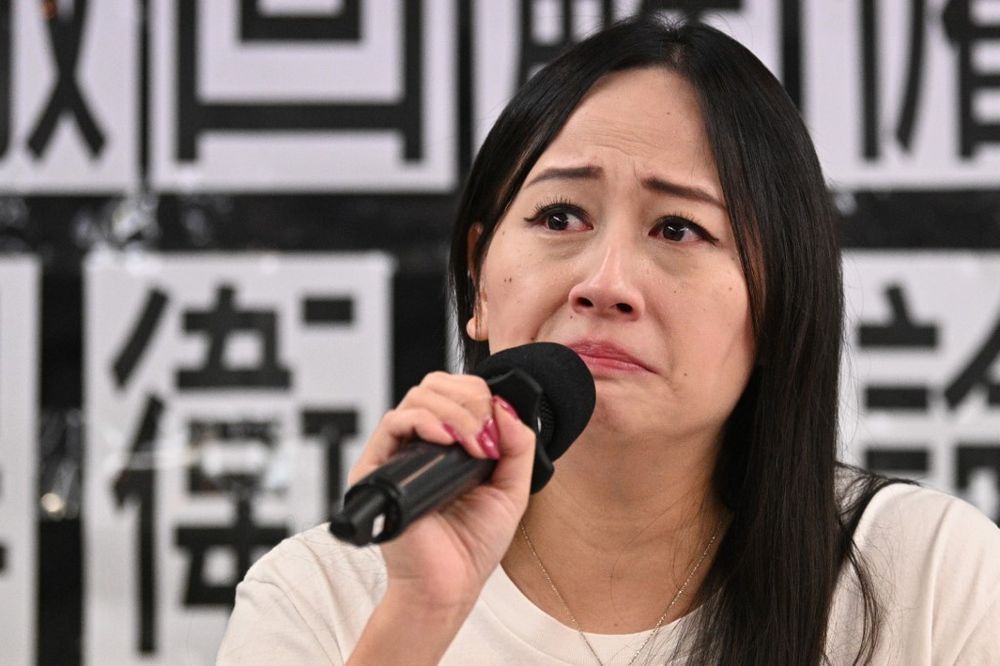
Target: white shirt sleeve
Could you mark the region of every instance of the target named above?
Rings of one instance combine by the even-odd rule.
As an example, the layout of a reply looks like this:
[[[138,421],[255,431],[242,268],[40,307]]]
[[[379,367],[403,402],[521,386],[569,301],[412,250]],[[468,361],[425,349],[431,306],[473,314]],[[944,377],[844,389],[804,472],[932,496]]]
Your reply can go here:
[[[283,664],[342,664],[339,653],[331,654],[289,597],[277,584],[260,580],[246,579],[237,586],[236,604],[228,624],[226,633],[217,656],[217,664],[245,666]]]
[[[956,664],[1000,664],[1000,620],[1000,595],[974,627],[964,642],[956,658]]]
[[[372,611],[384,593],[385,583],[384,561],[376,547],[358,548],[337,542],[329,533],[324,524],[285,540],[254,564],[237,588],[235,606],[217,656],[217,664],[343,664],[357,642]]]
[[[1000,528],[970,504],[943,493],[916,486],[897,484],[881,490],[871,501],[860,522],[854,539],[868,567],[884,615],[873,663],[918,665],[955,664],[1000,664]],[[835,594],[828,637],[829,652],[835,664],[850,663],[857,649],[863,611],[853,574],[842,579]]]

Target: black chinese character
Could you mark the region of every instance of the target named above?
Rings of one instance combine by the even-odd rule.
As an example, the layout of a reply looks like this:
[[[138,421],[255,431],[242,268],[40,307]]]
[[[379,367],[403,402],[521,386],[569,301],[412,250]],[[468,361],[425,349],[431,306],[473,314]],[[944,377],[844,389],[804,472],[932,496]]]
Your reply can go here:
[[[358,427],[358,415],[356,409],[305,409],[301,414],[301,431],[304,437],[313,439],[317,438],[325,450],[326,510],[339,504],[342,491],[340,484],[342,470],[341,451],[345,439],[356,434]],[[354,300],[347,297],[319,296],[306,296],[302,301],[302,320],[308,327],[327,326],[350,326],[354,320]]]
[[[269,450],[273,450],[276,440],[277,421],[271,420],[207,421],[195,420],[189,424],[189,442],[194,454],[194,461],[188,468],[188,491],[193,494],[231,492],[235,489],[256,489],[259,485],[259,474],[255,472],[224,470],[207,471],[202,463],[203,456],[198,454],[206,443],[230,444],[234,442],[255,441]]]
[[[147,399],[140,425],[131,443],[128,459],[114,481],[113,490],[119,508],[128,503],[138,504],[139,518],[137,525],[138,537],[138,551],[139,651],[144,654],[156,653],[156,563],[155,558],[156,472],[153,457],[155,452],[158,427],[165,406],[157,396],[150,394]]]
[[[863,153],[868,160],[880,157],[879,134],[879,81],[877,3],[873,0],[865,0],[861,3],[862,85]],[[924,0],[911,0],[909,32],[909,54],[905,90],[895,134],[898,143],[905,150],[910,150],[918,105],[925,47],[925,17],[926,9]]]
[[[232,388],[258,388],[287,389],[291,382],[291,374],[288,369],[279,365],[277,358],[277,316],[274,311],[256,310],[237,310],[235,304],[235,289],[227,284],[217,288],[215,305],[210,311],[184,311],[184,328],[186,332],[196,332],[204,334],[208,339],[207,359],[201,368],[182,368],[176,374],[179,389]],[[252,332],[260,339],[261,351],[258,366],[249,368],[231,368],[224,365],[224,353],[231,336],[237,332]]]
[[[880,157],[879,75],[878,4],[875,0],[863,0],[860,4],[862,83],[862,107],[863,137],[862,153],[867,160],[874,160]],[[925,55],[926,29],[926,0],[910,0],[909,9],[907,73],[903,97],[896,125],[895,136],[897,143],[906,151],[910,151],[919,102]]]
[[[255,525],[252,514],[252,503],[248,492],[239,496],[236,502],[236,519],[233,525],[213,526],[179,526],[175,531],[175,544],[186,551],[189,557],[187,578],[183,602],[185,606],[232,606],[235,598],[235,587],[251,564],[255,553],[273,547],[288,535],[287,527],[276,525],[262,527]],[[212,548],[229,551],[234,555],[235,565],[232,578],[223,584],[205,582],[205,557]]]
[[[399,130],[403,138],[403,158],[409,162],[421,159],[423,152],[423,95],[422,80],[423,55],[422,0],[409,0],[403,4],[404,20],[399,31],[402,41],[403,92],[398,102],[380,103],[282,103],[212,102],[201,99],[199,76],[199,19],[196,0],[177,0],[177,103],[178,123],[176,157],[179,161],[190,162],[197,159],[199,137],[208,132],[313,132],[319,130]],[[265,39],[324,39],[353,42],[361,37],[357,24],[358,3],[349,1],[343,4],[341,15],[335,18],[299,17],[262,17],[256,3],[244,0],[241,5],[241,34],[253,44]]]
[[[973,52],[1000,41],[1000,24],[978,23],[968,0],[950,0],[941,16],[946,36],[955,48],[958,86],[958,111],[960,156],[970,157],[981,143],[1000,143],[1000,123],[981,121],[974,116],[975,97],[980,93],[1000,90],[1000,77],[990,72],[979,71],[974,68]],[[863,154],[866,159],[875,160],[881,155],[880,146],[878,34],[878,1],[863,0],[860,4],[861,33]],[[904,92],[894,134],[898,145],[908,152],[911,147],[925,67],[927,8],[926,0],[909,0],[908,53]]]
[[[40,158],[51,141],[58,121],[63,114],[68,113],[79,128],[91,155],[96,156],[100,154],[105,142],[104,135],[85,101],[76,79],[76,67],[81,50],[88,0],[75,0],[67,18],[59,14],[61,2],[34,3],[45,13],[49,42],[57,69],[57,79],[44,110],[28,139],[28,146],[36,158]]]
[[[357,411],[352,409],[340,410],[329,410],[307,409],[301,413],[301,431],[304,437],[311,438],[318,437],[325,450],[326,500],[326,508],[331,509],[339,504],[342,491],[340,484],[342,466],[341,461],[341,450],[345,439],[356,434],[358,427]]]
[[[942,18],[947,37],[955,46],[957,53],[956,63],[959,88],[959,98],[960,150],[963,157],[970,157],[981,143],[1000,143],[1000,122],[983,122],[974,117],[974,97],[982,91],[987,95],[1000,95],[1000,75],[994,72],[979,71],[974,69],[973,52],[992,48],[1000,48],[1000,23],[986,24],[977,23],[968,0],[951,0],[946,7]]]
[[[873,444],[867,447],[865,454],[865,469],[881,473],[894,474],[901,474],[907,476],[923,476],[930,470],[930,452],[927,447],[916,445],[897,445],[889,446]]]
[[[116,356],[112,367],[112,371],[119,389],[125,387],[142,358],[161,320],[168,302],[168,297],[166,293],[158,289],[152,288],[148,293],[145,303],[132,331],[122,348]]]
[[[354,322],[354,302],[351,298],[331,297],[305,297],[302,302],[302,320],[308,326],[331,325],[348,325]]]
[[[158,396],[150,394],[147,398],[140,424],[132,440],[127,461],[116,477],[113,486],[117,505],[121,507],[128,503],[138,504],[139,518],[137,525],[139,618],[138,649],[143,655],[156,653],[156,544],[155,527],[156,505],[156,474],[154,458],[158,428],[165,406]],[[111,372],[119,389],[126,387],[146,352],[161,320],[168,302],[167,294],[157,288],[149,289],[146,300],[133,328],[112,363]]]
[[[988,335],[983,344],[971,357],[965,366],[948,385],[945,390],[945,397],[949,408],[954,409],[968,396],[971,391],[978,387],[985,388],[987,404],[991,406],[1000,406],[1000,382],[990,379],[990,371],[1000,354],[1000,319],[999,317],[992,331]]]
[[[916,324],[910,317],[902,287],[897,284],[889,284],[884,292],[891,309],[891,320],[887,323],[859,323],[859,345],[861,349],[872,349],[933,350],[937,345],[937,324]],[[886,410],[925,411],[929,404],[929,389],[925,386],[902,384],[881,384],[865,387],[865,406],[871,410]]]

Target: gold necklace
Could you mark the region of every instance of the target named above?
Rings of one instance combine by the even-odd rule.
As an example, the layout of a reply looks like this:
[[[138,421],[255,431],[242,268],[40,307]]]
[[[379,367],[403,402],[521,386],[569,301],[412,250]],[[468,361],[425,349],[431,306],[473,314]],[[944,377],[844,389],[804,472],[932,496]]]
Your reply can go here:
[[[719,536],[722,526],[721,520],[700,556],[693,565],[683,583],[679,587],[650,633],[628,661],[626,666],[632,666],[642,651],[658,633],[670,611],[683,594]],[[519,524],[521,534],[544,578],[571,620],[579,635],[599,666],[605,666],[592,645],[573,614],[564,598],[558,590],[537,552],[526,530],[522,520]]]

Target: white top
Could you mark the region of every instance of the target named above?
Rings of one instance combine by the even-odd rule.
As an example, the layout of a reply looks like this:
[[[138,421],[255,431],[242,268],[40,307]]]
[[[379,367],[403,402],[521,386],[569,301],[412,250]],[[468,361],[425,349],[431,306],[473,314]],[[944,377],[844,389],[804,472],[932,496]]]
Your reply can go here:
[[[1000,664],[1000,529],[971,505],[945,494],[915,486],[894,484],[877,493],[862,516],[854,540],[868,562],[885,610],[882,633],[873,664]],[[218,664],[342,664],[352,650],[385,587],[385,568],[378,547],[357,548],[337,542],[323,525],[287,539],[251,567],[237,591],[236,604],[218,655]],[[479,600],[440,663],[457,665],[478,664],[593,664],[593,658],[576,631],[543,612],[522,594],[499,566],[487,582]],[[854,578],[846,575],[836,587],[826,650],[833,664],[851,664],[860,643],[862,614]],[[586,634],[605,664],[626,664],[649,632],[625,635]],[[643,654],[637,663],[662,663],[673,651],[681,626],[694,618],[698,611],[661,628],[652,654]]]

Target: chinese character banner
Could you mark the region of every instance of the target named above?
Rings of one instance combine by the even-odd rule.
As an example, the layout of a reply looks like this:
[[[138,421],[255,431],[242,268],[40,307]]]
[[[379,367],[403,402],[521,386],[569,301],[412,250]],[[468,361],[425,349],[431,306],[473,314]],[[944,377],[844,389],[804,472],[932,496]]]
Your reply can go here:
[[[457,365],[445,286],[451,221],[472,157],[512,94],[560,51],[618,19],[638,13],[703,19],[745,43],[781,80],[814,137],[842,223],[848,319],[841,429],[845,458],[872,469],[913,478],[964,497],[1000,522],[1000,57],[1000,11],[997,0],[285,0],[0,0],[0,469],[0,615],[12,638],[0,641],[0,663],[210,663],[232,602],[233,586],[254,559],[284,536],[325,519],[360,445],[383,411],[430,371]]]
[[[461,180],[461,169],[514,89],[561,49],[603,25],[638,11],[700,16],[746,43],[785,83],[814,134],[831,181],[840,188],[993,187],[1000,165],[1000,87],[997,83],[1000,15],[991,1],[925,0],[903,3],[762,0],[686,2],[620,0],[469,2],[450,0],[345,0],[341,2],[152,0],[143,4],[100,0],[64,3],[23,0],[0,7],[0,85],[6,94],[0,114],[0,188],[6,191],[122,191],[146,184],[172,191],[349,191],[451,192]]]
[[[86,2],[36,2],[32,0],[7,0],[0,6],[0,190],[15,192],[50,191],[123,191],[138,185],[138,153],[140,69],[137,3],[109,0]]]
[[[87,560],[88,591],[86,649],[87,663],[174,663],[211,661],[233,602],[235,586],[251,562],[289,535],[323,521],[340,496],[363,434],[372,431],[388,405],[388,304],[392,262],[383,254],[268,255],[162,255],[137,258],[115,252],[92,255],[86,266],[86,421],[87,425],[86,542],[88,551],[101,555]]]
[[[454,2],[438,0],[343,2],[340,13],[331,14],[329,8],[312,13],[289,15],[268,13],[260,2],[196,2],[192,0],[155,0],[152,9],[152,111],[157,119],[152,135],[152,182],[161,189],[190,189],[450,191],[455,185],[455,119]]]
[[[844,260],[848,312],[847,349],[843,379],[841,428],[853,463],[884,473],[912,478],[969,500],[1000,523],[1000,327],[1000,253],[944,252],[852,252]]]

